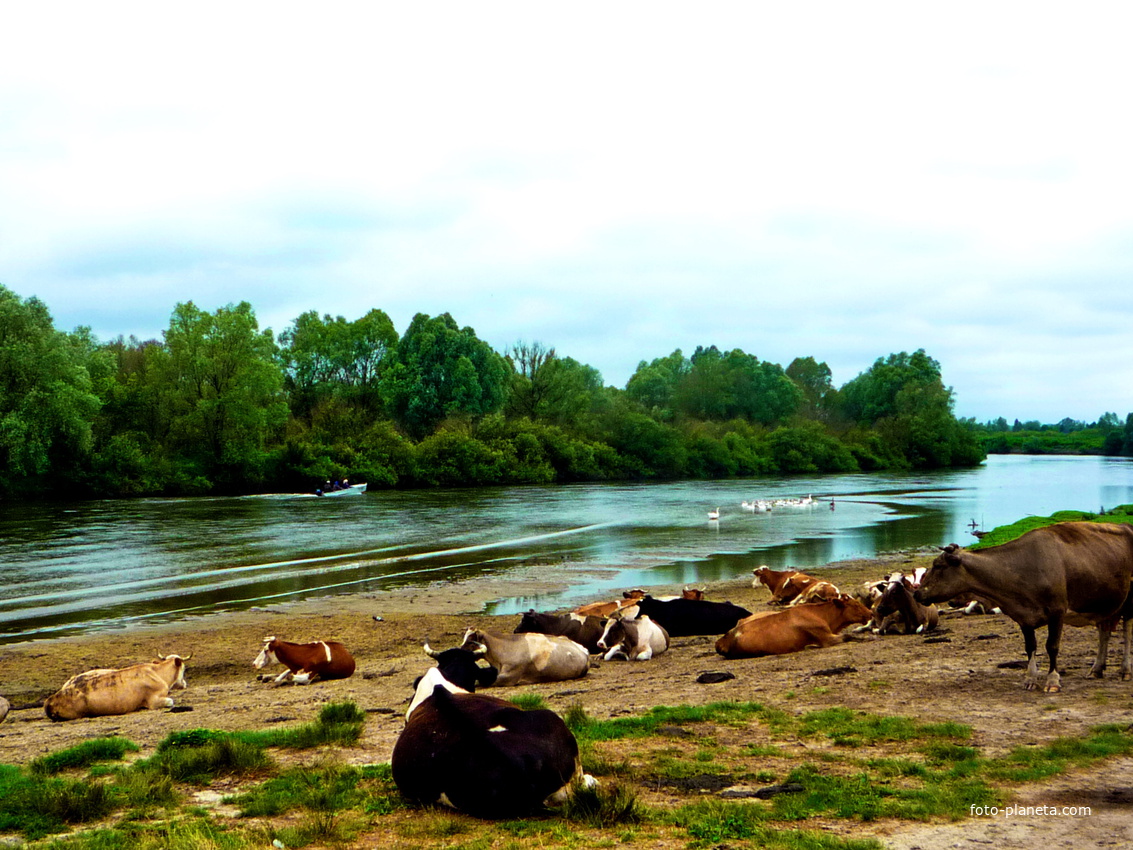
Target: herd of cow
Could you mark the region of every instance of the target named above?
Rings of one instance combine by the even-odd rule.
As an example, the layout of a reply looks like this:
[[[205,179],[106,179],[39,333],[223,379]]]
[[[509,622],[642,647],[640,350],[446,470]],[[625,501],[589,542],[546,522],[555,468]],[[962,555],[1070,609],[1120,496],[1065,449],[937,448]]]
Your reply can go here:
[[[1130,633],[1133,622],[1133,527],[1092,523],[1063,523],[1031,531],[1010,543],[973,553],[950,544],[928,569],[909,576],[897,573],[845,593],[828,581],[793,570],[754,569],[753,585],[769,589],[771,610],[754,613],[731,603],[706,600],[702,591],[686,589],[681,596],[656,598],[641,590],[627,591],[622,599],[586,605],[564,615],[527,611],[512,634],[469,629],[458,647],[437,652],[426,641],[423,651],[437,663],[415,682],[415,692],[391,758],[394,780],[405,797],[426,804],[442,803],[482,817],[514,816],[559,799],[579,782],[594,782],[582,774],[576,742],[559,715],[547,710],[522,710],[507,701],[475,692],[479,688],[568,680],[587,675],[594,654],[606,660],[646,661],[666,653],[673,637],[717,635],[716,651],[729,660],[790,653],[810,647],[828,647],[849,639],[849,626],[876,634],[928,632],[938,625],[937,603],[1002,611],[1021,626],[1028,660],[1025,688],[1038,688],[1035,629],[1046,625],[1050,667],[1044,686],[1049,693],[1060,689],[1057,657],[1063,624],[1098,626],[1100,648],[1090,675],[1103,675],[1110,632],[1122,623],[1125,638],[1122,679],[1130,679]],[[173,706],[170,691],[185,687],[185,658],[174,655],[119,670],[93,670],[73,677],[43,704],[48,718],[59,720]],[[344,645],[330,640],[297,645],[270,636],[253,663],[256,668],[280,662],[286,669],[273,681],[302,683],[351,677],[356,663]]]

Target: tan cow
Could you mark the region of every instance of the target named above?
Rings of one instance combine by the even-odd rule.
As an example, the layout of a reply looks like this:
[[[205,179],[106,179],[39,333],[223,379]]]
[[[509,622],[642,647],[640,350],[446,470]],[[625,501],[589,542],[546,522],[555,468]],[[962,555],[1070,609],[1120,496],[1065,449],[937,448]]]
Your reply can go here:
[[[10,703],[4,698],[0,696],[0,723],[3,722],[10,710]]]
[[[44,711],[50,719],[58,721],[89,717],[126,714],[143,709],[171,708],[175,702],[169,696],[170,691],[187,687],[184,676],[186,662],[192,655],[183,657],[173,654],[168,656],[159,656],[157,661],[141,663],[119,669],[95,669],[77,675],[65,682],[61,689],[44,701]]]
[[[867,623],[873,613],[858,600],[844,593],[835,600],[791,607],[779,611],[758,613],[742,620],[716,642],[716,652],[727,658],[746,658],[791,653],[810,647],[829,647],[847,640],[840,632],[852,623]]]

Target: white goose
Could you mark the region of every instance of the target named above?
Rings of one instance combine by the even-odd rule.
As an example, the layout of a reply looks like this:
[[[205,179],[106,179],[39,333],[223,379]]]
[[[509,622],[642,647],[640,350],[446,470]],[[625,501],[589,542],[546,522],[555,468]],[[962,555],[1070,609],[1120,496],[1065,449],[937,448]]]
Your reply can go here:
[[[709,521],[715,521],[719,520],[720,516],[720,510],[718,506],[714,511],[708,511],[708,517]]]

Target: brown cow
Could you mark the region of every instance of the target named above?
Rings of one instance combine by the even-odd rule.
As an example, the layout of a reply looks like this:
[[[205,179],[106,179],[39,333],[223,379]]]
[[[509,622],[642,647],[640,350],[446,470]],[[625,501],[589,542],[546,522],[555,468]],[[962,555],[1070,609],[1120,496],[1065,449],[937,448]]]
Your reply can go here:
[[[174,701],[168,696],[171,690],[187,688],[184,676],[185,663],[191,656],[182,657],[173,654],[159,657],[157,661],[141,663],[118,669],[95,669],[74,676],[44,702],[45,713],[51,720],[60,721],[81,718],[125,714],[144,709],[172,708]]]
[[[805,587],[790,601],[791,606],[833,600],[842,594],[838,587],[829,581],[821,580],[808,581]],[[787,586],[794,586],[791,584],[798,580],[797,576],[788,580]]]
[[[752,583],[753,587],[757,587],[761,584],[767,586],[773,596],[768,604],[782,605],[790,602],[809,586],[821,580],[796,570],[774,570],[764,565],[753,570],[754,579]]]
[[[1035,529],[1007,543],[971,553],[954,544],[945,547],[925,576],[916,595],[921,603],[944,601],[969,591],[1001,608],[1022,630],[1028,662],[1024,688],[1038,689],[1038,673],[1036,629],[1046,625],[1049,668],[1045,683],[1046,692],[1058,692],[1061,687],[1057,658],[1064,624],[1079,626],[1094,624],[1099,628],[1099,652],[1089,674],[1095,677],[1103,676],[1110,630],[1123,618],[1125,646],[1121,678],[1130,679],[1130,634],[1133,623],[1130,607],[1130,583],[1133,576],[1133,529],[1130,525],[1083,522],[1068,522]]]
[[[252,665],[258,670],[270,663],[281,663],[287,668],[272,680],[277,684],[282,684],[290,680],[297,684],[307,684],[317,680],[329,680],[349,678],[355,671],[355,660],[344,645],[335,641],[317,641],[303,644],[293,643],[272,636],[264,638],[264,645]]]
[[[916,600],[909,582],[900,573],[892,575],[874,608],[873,619],[873,632],[882,635],[897,632],[898,627],[907,635],[924,633],[936,629],[939,622],[939,614],[935,605],[924,605]]]
[[[835,600],[792,607],[780,611],[755,614],[741,621],[716,642],[716,652],[727,658],[743,658],[792,653],[810,647],[828,647],[847,641],[848,637],[839,633],[852,623],[868,623],[873,613],[858,600],[843,593]]]

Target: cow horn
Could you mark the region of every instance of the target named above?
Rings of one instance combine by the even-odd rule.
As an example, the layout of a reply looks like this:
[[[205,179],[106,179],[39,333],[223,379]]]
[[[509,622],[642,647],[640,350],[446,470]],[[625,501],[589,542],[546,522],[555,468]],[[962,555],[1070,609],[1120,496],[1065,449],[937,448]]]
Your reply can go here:
[[[191,659],[193,657],[193,653],[192,652],[182,658],[183,661],[187,661]]]
[[[440,653],[435,650],[431,648],[428,641],[426,641],[423,648],[425,653],[430,657],[435,659],[439,658]]]
[[[160,653],[156,653],[159,660],[163,661],[168,657]]]

